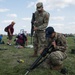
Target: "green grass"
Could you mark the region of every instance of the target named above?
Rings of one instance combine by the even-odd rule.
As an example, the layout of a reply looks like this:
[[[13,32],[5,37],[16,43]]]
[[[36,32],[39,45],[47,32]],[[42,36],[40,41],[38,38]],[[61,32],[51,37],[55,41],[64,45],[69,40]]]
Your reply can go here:
[[[12,46],[5,45],[7,44],[1,45],[0,44],[0,48],[7,48],[7,50],[0,50],[0,75],[24,75],[26,71],[35,60],[37,58],[33,58],[29,56],[33,54],[33,49],[28,48],[20,49],[15,48],[14,45],[14,41],[12,42],[13,44]],[[64,66],[67,67],[68,71],[68,75],[75,75],[75,54],[70,54],[72,48],[75,48],[74,38],[72,37],[67,37],[68,48],[67,51],[68,57],[64,62]],[[30,75],[63,75],[61,74],[57,71],[43,68],[39,66],[39,67],[34,70],[33,71],[28,74]],[[24,60],[24,63],[20,63],[16,61],[19,60],[20,59]],[[6,36],[4,36],[3,39],[5,42],[7,41]],[[30,45],[30,36],[28,39],[29,41],[28,41]]]

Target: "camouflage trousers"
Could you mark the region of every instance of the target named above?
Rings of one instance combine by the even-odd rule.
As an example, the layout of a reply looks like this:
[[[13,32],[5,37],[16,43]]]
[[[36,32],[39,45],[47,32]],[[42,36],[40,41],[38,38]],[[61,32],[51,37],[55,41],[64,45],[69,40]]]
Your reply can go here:
[[[33,41],[34,51],[36,51],[44,49],[46,43],[45,42],[46,38],[45,40],[45,31],[36,31],[33,37]]]
[[[58,66],[63,64],[63,60],[66,59],[67,56],[66,53],[64,53],[60,51],[56,51],[51,53],[43,64],[44,67],[49,68],[52,66]]]

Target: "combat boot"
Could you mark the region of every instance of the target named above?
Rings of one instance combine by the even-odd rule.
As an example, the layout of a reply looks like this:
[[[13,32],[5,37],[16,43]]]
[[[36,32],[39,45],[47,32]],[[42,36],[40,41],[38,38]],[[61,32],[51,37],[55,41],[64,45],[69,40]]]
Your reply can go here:
[[[61,73],[65,75],[69,74],[68,73],[68,72],[67,68],[62,68],[60,72]]]
[[[37,57],[38,56],[37,51],[34,51],[34,54],[30,57]]]

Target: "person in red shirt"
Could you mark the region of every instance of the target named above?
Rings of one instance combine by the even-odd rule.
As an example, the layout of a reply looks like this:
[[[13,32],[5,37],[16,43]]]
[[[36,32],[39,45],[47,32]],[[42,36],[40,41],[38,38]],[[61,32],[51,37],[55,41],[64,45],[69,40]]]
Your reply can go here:
[[[13,20],[10,25],[8,27],[8,31],[7,32],[8,36],[8,40],[7,45],[11,45],[11,42],[14,31],[14,28],[13,28],[15,24],[15,22]]]
[[[16,41],[15,39],[16,43],[14,43],[18,46],[15,47],[20,48],[24,48],[27,44],[27,36],[23,33],[21,34],[20,34],[16,36]]]

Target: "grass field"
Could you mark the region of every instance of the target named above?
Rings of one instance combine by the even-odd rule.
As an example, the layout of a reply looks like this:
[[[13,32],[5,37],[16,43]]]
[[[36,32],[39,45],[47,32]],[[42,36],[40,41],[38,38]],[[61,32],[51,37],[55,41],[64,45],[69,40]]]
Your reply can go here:
[[[29,56],[33,54],[33,49],[29,48],[19,49],[15,48],[14,45],[14,41],[12,42],[13,44],[12,46],[5,45],[7,44],[1,45],[0,43],[0,48],[7,48],[7,50],[0,50],[0,75],[24,75],[26,71],[30,66],[36,58],[33,58]],[[68,69],[68,75],[75,75],[75,54],[71,54],[70,51],[71,53],[71,49],[75,48],[74,38],[72,37],[67,37],[66,40],[67,38],[68,47],[67,51],[68,57],[64,62],[64,66]],[[46,69],[39,66],[39,67],[34,70],[33,71],[28,74],[30,75],[63,75],[57,71],[53,70]],[[16,61],[19,60],[20,59],[24,60],[24,63],[20,63]],[[3,39],[6,43],[7,40],[7,37],[5,36],[4,35]],[[28,42],[30,43],[30,38],[28,38],[29,41]]]

